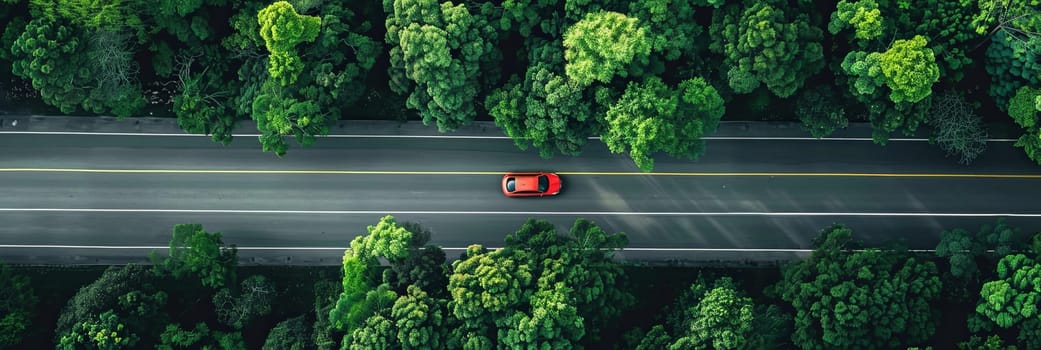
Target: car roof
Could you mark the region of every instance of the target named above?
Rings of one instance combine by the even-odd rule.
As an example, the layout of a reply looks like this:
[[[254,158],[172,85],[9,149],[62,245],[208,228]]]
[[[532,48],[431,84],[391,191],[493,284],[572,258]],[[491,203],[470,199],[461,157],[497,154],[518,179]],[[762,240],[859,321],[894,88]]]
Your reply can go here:
[[[515,192],[538,192],[538,174],[525,174],[523,175],[514,175],[515,181]]]

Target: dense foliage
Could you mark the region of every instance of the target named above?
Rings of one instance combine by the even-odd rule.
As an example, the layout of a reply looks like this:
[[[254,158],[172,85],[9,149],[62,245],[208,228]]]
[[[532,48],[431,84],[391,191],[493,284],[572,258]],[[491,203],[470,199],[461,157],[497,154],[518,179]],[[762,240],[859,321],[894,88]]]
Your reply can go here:
[[[862,249],[849,228],[837,225],[822,230],[808,259],[791,261],[779,268],[754,268],[774,277],[761,281],[747,278],[748,269],[678,269],[690,277],[679,283],[662,280],[669,269],[628,266],[613,254],[628,245],[626,234],[605,232],[591,221],[579,219],[564,233],[548,222],[529,218],[516,232],[506,235],[502,248],[492,250],[473,244],[449,264],[443,250],[429,243],[431,230],[387,216],[352,239],[339,276],[320,274],[301,280],[276,268],[263,268],[278,275],[246,273],[234,262],[225,266],[226,283],[217,288],[196,272],[173,273],[169,270],[185,262],[186,251],[152,268],[133,265],[110,268],[69,297],[55,324],[53,344],[58,349],[255,349],[431,349],[556,348],[689,349],[843,348],[864,349],[933,347],[971,349],[1035,349],[1041,346],[1041,288],[1041,234],[1023,232],[1001,219],[974,232],[956,228],[944,231],[934,253],[914,253],[895,246]],[[38,320],[34,294],[50,294],[12,269],[0,267],[0,280],[13,288],[5,288],[4,347],[18,346],[30,323]],[[183,231],[211,235],[196,225],[178,225]],[[181,239],[175,234],[170,244],[177,248]],[[965,321],[940,323],[941,317]],[[649,285],[631,284],[634,277]],[[637,277],[631,271],[650,274]]]
[[[966,164],[978,155],[976,119],[945,99],[933,109],[934,91],[956,90],[985,114],[1006,109],[1019,90],[1041,85],[1041,6],[1037,0],[970,0],[948,1],[843,0],[832,3],[801,0],[680,1],[548,0],[450,2],[437,0],[331,1],[161,1],[153,5],[142,1],[14,0],[1,2],[0,66],[33,87],[43,102],[65,113],[112,114],[123,118],[147,113],[172,113],[186,132],[212,135],[213,140],[228,145],[238,121],[255,120],[263,150],[284,157],[290,136],[305,147],[314,143],[339,120],[363,118],[402,119],[413,115],[442,132],[451,132],[478,119],[493,120],[522,150],[533,145],[543,157],[579,155],[592,136],[615,140],[611,149],[630,153],[641,171],[654,169],[647,152],[663,151],[678,158],[697,159],[701,137],[712,134],[712,128],[690,127],[682,143],[647,138],[663,126],[681,127],[702,118],[672,108],[673,100],[660,95],[634,110],[633,100],[647,95],[654,78],[671,87],[698,77],[726,103],[748,104],[716,119],[764,120],[770,107],[797,112],[781,118],[798,119],[815,138],[825,136],[854,120],[871,122],[875,142],[885,145],[893,132],[914,133],[923,125],[930,127],[941,149]],[[1039,137],[1030,130],[1019,145],[1037,160]],[[973,91],[986,89],[994,100],[982,102]],[[822,92],[820,86],[838,86],[837,95]],[[664,120],[652,127],[647,120]]]

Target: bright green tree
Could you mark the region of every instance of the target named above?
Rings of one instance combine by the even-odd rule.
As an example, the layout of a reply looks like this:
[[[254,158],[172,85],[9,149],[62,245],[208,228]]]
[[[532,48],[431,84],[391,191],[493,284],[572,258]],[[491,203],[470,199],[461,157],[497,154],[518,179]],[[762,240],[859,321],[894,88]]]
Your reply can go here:
[[[1003,257],[998,263],[996,279],[983,284],[980,294],[980,300],[976,308],[976,312],[985,316],[1001,328],[1009,328],[1025,320],[1039,318],[1038,309],[1041,304],[1041,266],[1032,259],[1023,254],[1014,254]]]
[[[885,53],[873,52],[854,51],[847,54],[841,64],[842,72],[846,74],[847,82],[850,91],[855,98],[867,107],[868,117],[873,128],[873,138],[876,143],[884,145],[888,141],[890,133],[901,129],[906,135],[915,132],[919,125],[927,120],[927,113],[933,99],[926,97],[914,103],[910,102],[902,95],[898,95],[902,100],[898,102],[894,102],[892,93],[887,94],[885,87],[889,87],[891,83],[884,72],[882,66],[882,58]],[[904,76],[903,73],[891,73],[895,76]],[[905,85],[905,89],[911,86]]]
[[[584,18],[570,27],[564,35],[563,44],[565,48],[564,56],[566,61],[565,70],[567,77],[582,87],[590,85],[595,81],[608,84],[616,75],[626,76],[628,66],[632,61],[646,56],[650,53],[651,45],[645,28],[639,25],[639,19],[615,12],[601,11],[586,14]]]
[[[130,331],[127,327],[111,309],[89,319],[74,324],[69,333],[61,335],[57,348],[68,350],[83,348],[105,350],[130,349],[137,344],[139,337]]]
[[[371,225],[367,227],[367,234],[358,236],[351,242],[351,247],[354,252],[360,256],[375,258],[381,257],[393,260],[404,259],[410,252],[413,233],[401,225],[397,223],[393,216],[388,215],[381,218],[377,225]]]
[[[894,103],[907,102],[914,103],[920,101],[931,93],[931,87],[939,78],[939,69],[933,51],[927,47],[927,39],[917,34],[912,40],[896,40],[887,51],[883,52],[879,58],[879,64],[887,85],[891,90],[889,97]]]
[[[318,36],[322,24],[321,17],[299,15],[290,3],[285,1],[277,1],[260,10],[257,15],[257,20],[260,25],[260,33],[270,54],[269,59],[269,75],[283,86],[294,83],[303,69],[303,63],[294,48],[301,43],[314,41]]]
[[[790,263],[782,268],[783,279],[775,288],[783,300],[790,302],[795,310],[795,328],[792,339],[796,346],[806,349],[842,348],[847,349],[867,349],[898,348],[921,343],[929,339],[935,331],[938,315],[930,304],[940,295],[941,283],[935,264],[898,251],[872,249],[856,252],[849,251],[854,244],[851,229],[837,225],[822,231],[822,235],[815,243],[814,252],[808,260]]]
[[[875,39],[881,36],[883,32],[883,19],[878,4],[875,0],[862,0],[850,2],[844,0],[840,0],[836,6],[836,11],[831,14],[831,19],[828,25],[828,29],[831,34],[837,34],[843,29],[847,27],[852,27],[855,32],[854,37],[859,40],[870,40]]]
[[[824,66],[822,45],[823,31],[812,25],[808,14],[799,13],[785,5],[766,1],[747,1],[744,6],[732,4],[714,12],[710,31],[712,42],[709,47],[713,51],[724,55],[730,87],[737,93],[750,93],[762,83],[778,97],[786,98],[793,95],[804,83],[806,79],[815,74]]]
[[[0,348],[12,347],[20,343],[32,324],[32,319],[35,313],[38,300],[28,278],[14,273],[11,268],[4,264],[0,263],[0,286],[4,286],[0,290],[0,323]]]
[[[643,83],[631,82],[620,100],[608,110],[606,117],[606,130],[601,139],[613,153],[627,152],[642,171],[652,171],[654,162],[650,156],[656,152],[663,151],[674,157],[683,157],[696,160],[704,151],[704,142],[699,138],[713,133],[725,109],[722,99],[713,87],[700,78],[683,81],[677,91],[673,91],[658,78],[648,78]]]

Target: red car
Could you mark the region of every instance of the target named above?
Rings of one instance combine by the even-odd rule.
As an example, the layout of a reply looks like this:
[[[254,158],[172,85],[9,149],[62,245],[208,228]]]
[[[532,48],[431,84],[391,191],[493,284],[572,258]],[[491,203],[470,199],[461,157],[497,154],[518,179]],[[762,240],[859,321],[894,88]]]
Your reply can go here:
[[[558,175],[553,173],[535,172],[528,172],[524,173],[508,173],[503,176],[502,181],[502,190],[504,195],[508,197],[536,197],[557,195],[561,188],[561,181]]]

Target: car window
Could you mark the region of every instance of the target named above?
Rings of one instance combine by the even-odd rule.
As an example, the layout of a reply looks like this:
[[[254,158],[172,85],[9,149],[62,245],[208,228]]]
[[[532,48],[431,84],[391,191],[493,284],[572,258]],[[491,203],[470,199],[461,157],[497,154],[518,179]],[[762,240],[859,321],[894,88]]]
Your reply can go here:
[[[548,190],[549,182],[548,177],[545,175],[540,175],[538,178],[538,191],[541,192],[545,192]]]
[[[516,183],[515,178],[510,177],[512,178],[508,178],[506,184],[506,188],[508,192],[515,192],[516,188]]]

